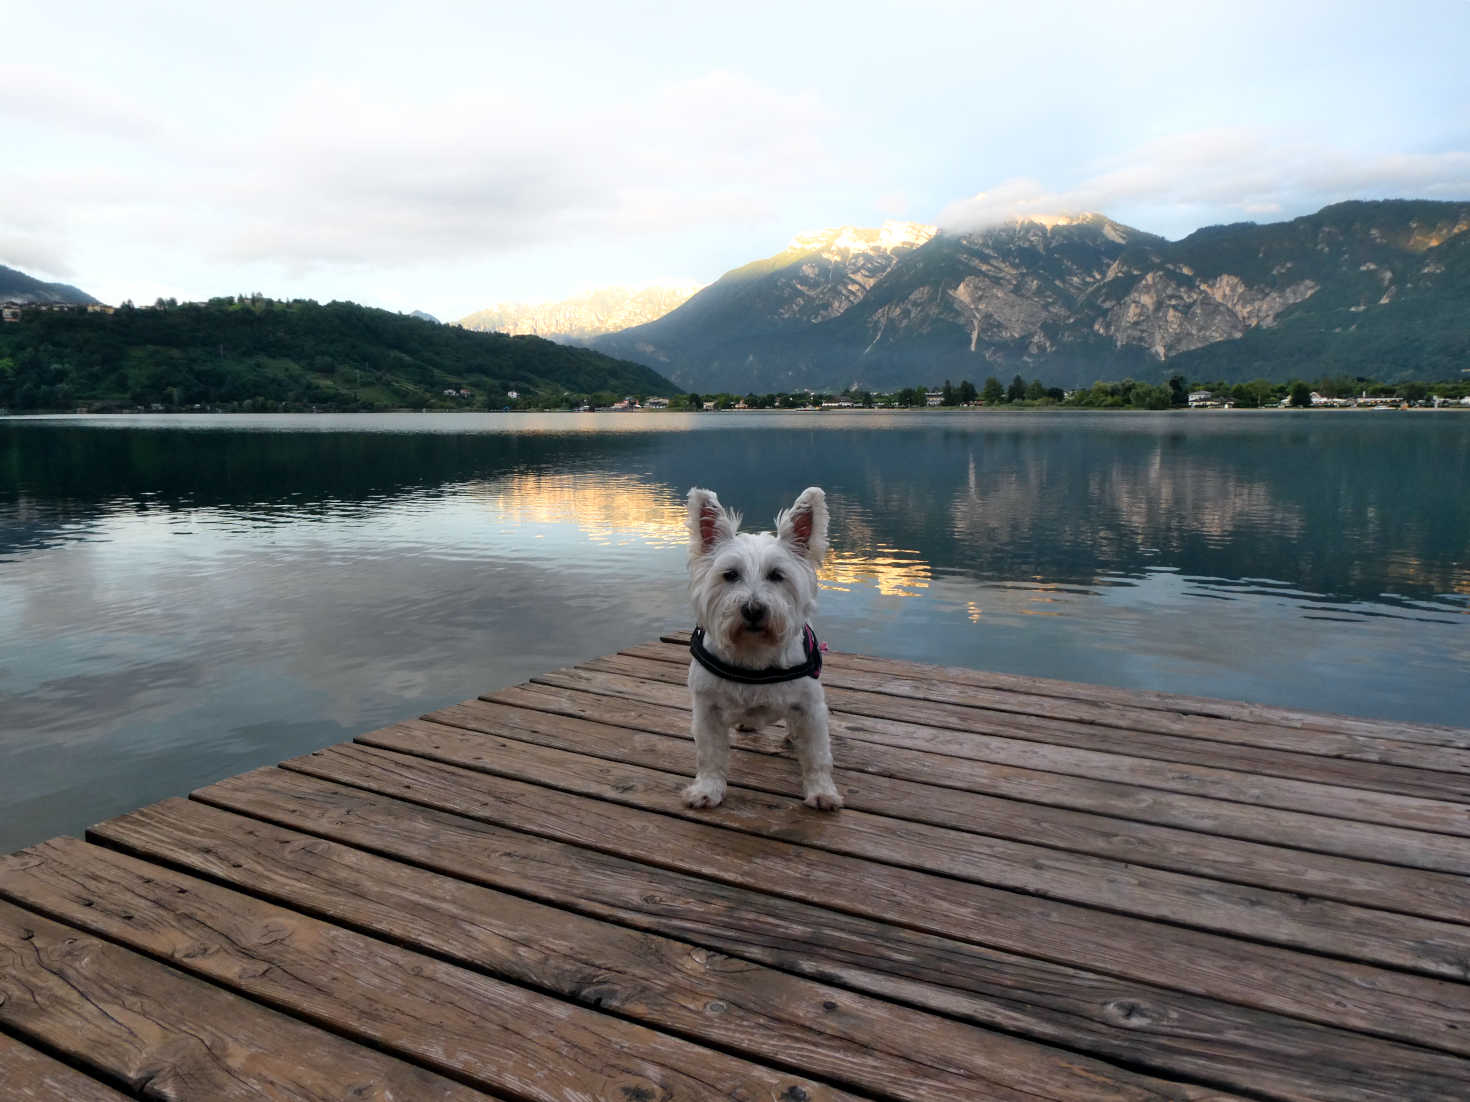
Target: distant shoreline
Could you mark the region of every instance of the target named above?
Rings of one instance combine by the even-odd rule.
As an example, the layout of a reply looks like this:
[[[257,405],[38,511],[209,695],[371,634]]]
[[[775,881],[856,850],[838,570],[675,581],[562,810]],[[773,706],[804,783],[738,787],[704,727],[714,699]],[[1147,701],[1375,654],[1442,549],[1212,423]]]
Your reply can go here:
[[[1192,414],[1196,415],[1298,413],[1349,415],[1384,412],[1431,413],[1470,413],[1470,406],[1451,403],[1439,406],[1282,407],[1278,406],[1145,409],[1122,407],[1035,406],[1009,405],[990,407],[858,407],[839,409],[735,409],[694,411],[657,409],[632,411],[607,409],[582,411],[550,408],[510,410],[406,408],[371,410],[265,411],[222,410],[108,411],[52,410],[0,411],[0,420],[8,421],[98,418],[122,420],[132,418],[201,418],[274,417],[307,419],[326,416],[367,418],[386,415],[439,416],[498,416],[555,415],[573,418],[594,415],[612,415],[622,419],[674,414],[683,417],[721,415],[902,415],[939,414],[944,416],[1015,414],[1110,414],[1123,415]]]

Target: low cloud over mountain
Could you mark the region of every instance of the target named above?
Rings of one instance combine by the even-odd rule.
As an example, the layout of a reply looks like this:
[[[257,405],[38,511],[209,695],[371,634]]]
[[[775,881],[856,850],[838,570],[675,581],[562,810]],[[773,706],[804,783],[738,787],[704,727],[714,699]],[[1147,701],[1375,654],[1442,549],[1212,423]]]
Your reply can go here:
[[[1179,370],[1198,378],[1283,377],[1341,371],[1392,378],[1456,376],[1470,349],[1464,304],[1470,300],[1470,202],[1385,201],[1341,203],[1288,222],[1207,227],[1175,243],[1095,213],[1028,213],[966,232],[894,222],[880,229],[842,229],[800,236],[778,255],[733,270],[664,318],[595,340],[598,349],[650,365],[688,389],[743,393],[859,385],[876,388],[1020,373],[1058,385],[1086,384],[1100,378],[1160,378]]]

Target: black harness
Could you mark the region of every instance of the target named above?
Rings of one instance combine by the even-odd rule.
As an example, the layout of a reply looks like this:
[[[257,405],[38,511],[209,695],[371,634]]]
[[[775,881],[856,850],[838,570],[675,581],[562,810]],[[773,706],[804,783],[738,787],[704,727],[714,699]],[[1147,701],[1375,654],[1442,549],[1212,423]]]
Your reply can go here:
[[[804,662],[793,667],[771,667],[761,670],[753,670],[728,664],[709,652],[704,644],[705,633],[702,627],[696,626],[691,634],[690,649],[693,659],[716,677],[744,684],[772,684],[796,680],[805,677],[819,679],[822,667],[821,645],[811,627],[805,624],[803,634]]]

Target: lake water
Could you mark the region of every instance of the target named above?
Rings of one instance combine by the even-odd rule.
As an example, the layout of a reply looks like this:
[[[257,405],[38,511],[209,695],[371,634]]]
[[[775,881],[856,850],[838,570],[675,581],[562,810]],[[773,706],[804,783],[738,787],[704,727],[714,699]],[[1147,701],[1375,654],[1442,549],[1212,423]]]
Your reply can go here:
[[[838,650],[1367,715],[1470,724],[1470,416],[1448,413],[1291,412],[1159,414],[1005,413],[397,415],[0,419],[0,852],[551,669],[688,626],[682,500],[689,485],[708,485],[761,528],[807,484],[829,492],[832,548],[816,628]]]

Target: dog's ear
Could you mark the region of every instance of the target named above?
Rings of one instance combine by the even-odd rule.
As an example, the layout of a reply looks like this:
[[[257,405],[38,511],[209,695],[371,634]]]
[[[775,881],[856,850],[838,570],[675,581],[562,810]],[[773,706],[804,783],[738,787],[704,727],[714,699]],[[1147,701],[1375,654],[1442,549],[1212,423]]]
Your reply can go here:
[[[780,513],[777,518],[777,534],[779,539],[814,564],[820,563],[827,549],[828,513],[824,492],[820,487],[808,487],[796,500],[790,508]]]
[[[690,533],[690,556],[699,556],[707,554],[720,544],[732,538],[736,534],[739,519],[722,508],[714,491],[695,487],[688,492],[688,529]]]

